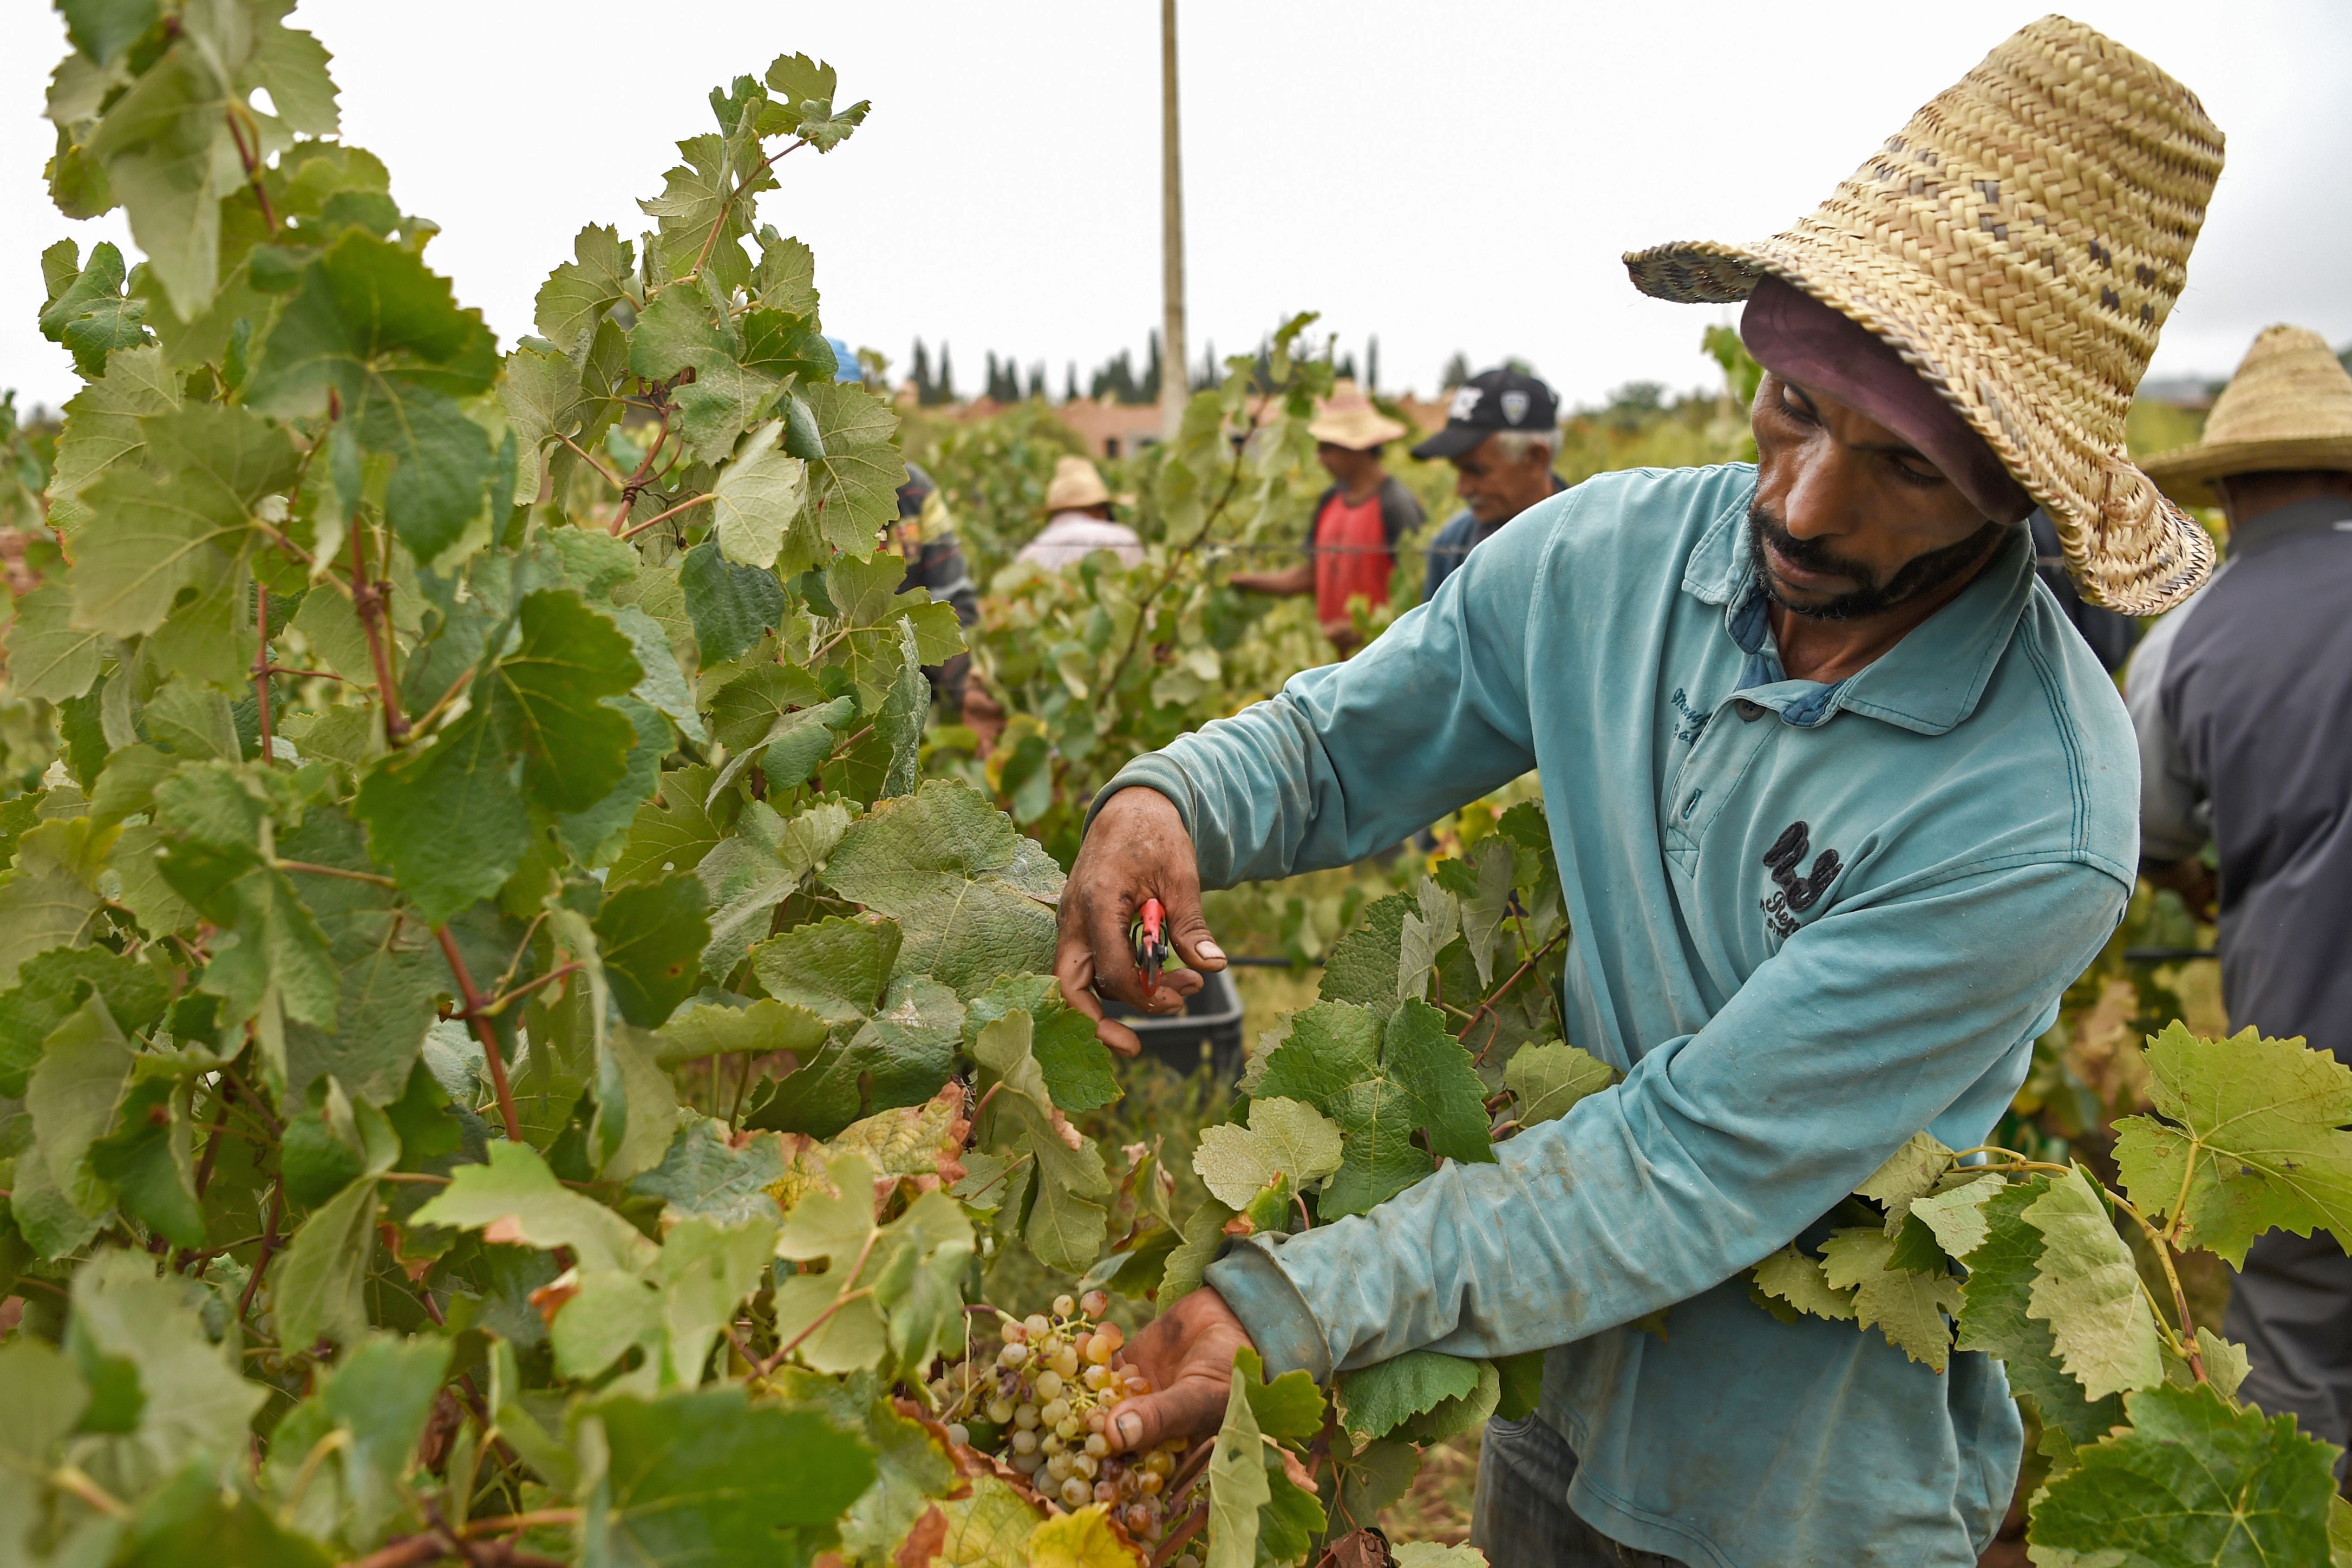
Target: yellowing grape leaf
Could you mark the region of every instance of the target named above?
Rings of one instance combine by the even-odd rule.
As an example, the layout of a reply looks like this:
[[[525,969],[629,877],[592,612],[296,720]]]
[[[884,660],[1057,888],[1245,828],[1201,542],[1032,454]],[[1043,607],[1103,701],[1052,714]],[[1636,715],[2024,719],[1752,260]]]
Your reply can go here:
[[[2043,1248],[2032,1290],[2028,1316],[2049,1322],[2060,1362],[2095,1400],[2112,1393],[2150,1387],[2164,1378],[2158,1328],[2138,1278],[2131,1252],[2116,1231],[2101,1197],[2078,1168],[2053,1180],[2049,1189],[2024,1211],[2024,1219],[2043,1236]]]
[[[1620,1075],[1607,1064],[1577,1047],[1557,1041],[1524,1047],[1510,1058],[1504,1073],[1505,1085],[1517,1098],[1516,1120],[1522,1128],[1563,1116],[1574,1104],[1615,1082]]]
[[[1898,1231],[1913,1202],[1931,1192],[1949,1163],[1953,1151],[1925,1131],[1915,1134],[1855,1190],[1857,1194],[1881,1203],[1888,1209],[1887,1233],[1892,1236]]]
[[[1985,1240],[1990,1230],[1984,1205],[2007,1184],[2001,1177],[1989,1174],[1913,1203],[1908,1212],[1931,1229],[1938,1245],[1951,1258],[1963,1259]]]
[[[1791,1245],[1760,1261],[1753,1270],[1754,1282],[1766,1293],[1806,1313],[1835,1321],[1852,1321],[1855,1315],[1853,1291],[1832,1289],[1822,1262]]]
[[[1139,1553],[1121,1541],[1108,1521],[1108,1505],[1097,1502],[1070,1512],[1055,1515],[1036,1527],[1026,1543],[1027,1560],[1033,1568],[1129,1568],[1142,1561]]]
[[[2152,1113],[2119,1121],[2116,1154],[2126,1195],[2150,1217],[2179,1214],[2183,1243],[2210,1249],[2238,1266],[2254,1237],[2273,1227],[2307,1237],[2316,1228],[2352,1237],[2352,1070],[2295,1039],[2266,1039],[2251,1028],[2224,1041],[2198,1037],[2177,1020],[2148,1043]]]
[[[1837,1229],[1823,1245],[1824,1281],[1832,1289],[1853,1289],[1854,1313],[1858,1327],[1876,1327],[1884,1337],[1913,1360],[1940,1373],[1946,1367],[1952,1337],[1943,1314],[1958,1310],[1961,1282],[1954,1278],[1886,1267],[1895,1244],[1881,1231],[1861,1226]]]
[[[1227,1123],[1204,1127],[1193,1161],[1195,1170],[1213,1195],[1233,1208],[1246,1208],[1256,1194],[1281,1175],[1288,1175],[1294,1191],[1303,1191],[1339,1169],[1344,1153],[1339,1128],[1309,1105],[1276,1095],[1253,1100],[1247,1128]]]

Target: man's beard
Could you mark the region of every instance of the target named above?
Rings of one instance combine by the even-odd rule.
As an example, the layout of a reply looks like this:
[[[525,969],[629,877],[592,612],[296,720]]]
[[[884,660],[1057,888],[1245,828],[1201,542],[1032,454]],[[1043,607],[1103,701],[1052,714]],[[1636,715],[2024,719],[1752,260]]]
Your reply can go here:
[[[1758,502],[1751,502],[1748,517],[1751,548],[1759,584],[1771,600],[1796,614],[1818,620],[1851,620],[1879,614],[1941,587],[1981,564],[2007,531],[2007,525],[1990,520],[1976,532],[1953,544],[1912,558],[1881,584],[1868,566],[1836,554],[1821,540],[1799,540]],[[1783,558],[1806,570],[1845,577],[1856,584],[1853,589],[1811,604],[1792,600],[1771,574],[1766,544]]]

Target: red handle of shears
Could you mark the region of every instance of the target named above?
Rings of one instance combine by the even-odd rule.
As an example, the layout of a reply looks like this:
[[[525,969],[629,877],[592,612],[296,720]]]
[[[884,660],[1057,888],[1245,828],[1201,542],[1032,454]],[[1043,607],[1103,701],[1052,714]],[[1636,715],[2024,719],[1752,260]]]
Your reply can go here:
[[[1171,952],[1166,935],[1164,906],[1155,898],[1147,898],[1141,906],[1136,944],[1137,962],[1143,974],[1146,994],[1157,989],[1160,974]]]

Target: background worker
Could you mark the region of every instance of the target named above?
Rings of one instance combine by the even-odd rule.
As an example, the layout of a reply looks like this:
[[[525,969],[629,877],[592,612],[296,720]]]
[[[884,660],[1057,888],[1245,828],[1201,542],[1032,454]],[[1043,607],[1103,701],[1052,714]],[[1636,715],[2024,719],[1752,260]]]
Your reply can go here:
[[[1237,590],[1278,595],[1315,594],[1318,621],[1326,636],[1344,655],[1358,645],[1349,602],[1360,595],[1374,607],[1387,605],[1397,542],[1425,520],[1419,503],[1398,479],[1387,473],[1381,455],[1384,444],[1410,434],[1408,426],[1381,413],[1352,382],[1340,381],[1307,430],[1318,442],[1318,459],[1335,482],[1318,500],[1307,534],[1305,563],[1283,572],[1234,574],[1228,581]]]
[[[1114,498],[1091,460],[1076,455],[1060,458],[1047,489],[1044,510],[1047,517],[1045,527],[1017,552],[1015,561],[1034,562],[1051,571],[1076,564],[1096,550],[1110,550],[1127,568],[1140,564],[1145,555],[1141,541],[1133,529],[1112,520]]]
[[[2218,852],[2218,921],[2223,1001],[2231,1024],[2352,1058],[2352,379],[2317,333],[2279,325],[2262,332],[2215,405],[2198,445],[2147,461],[2146,469],[2176,500],[2221,507],[2229,521],[2228,563],[2203,591],[2157,623],[2129,666],[2126,694],[2141,747],[2143,870],[2179,892],[2201,919],[2215,915],[2215,879],[2201,858],[2209,837]],[[2234,1283],[2223,1332],[2247,1348],[2251,1367],[2240,1394],[2272,1415],[2293,1413],[2305,1431],[2339,1446],[2352,1439],[2352,1265],[2338,1237],[2273,1231],[2254,1240]]]
[[[1877,148],[1817,214],[1758,244],[1675,243],[1626,258],[1636,286],[1678,302],[1746,302],[1741,334],[1766,373],[1752,405],[1757,464],[1606,474],[1534,507],[1473,550],[1442,591],[1354,659],[1298,675],[1279,694],[1132,763],[1105,787],[1062,896],[1057,974],[1067,1003],[1100,1017],[1096,991],[1164,1014],[1202,981],[1184,972],[1143,993],[1126,933],[1136,903],[1158,896],[1188,964],[1222,968],[1198,889],[1344,864],[1535,767],[1570,920],[1560,999],[1570,1037],[1624,1079],[1359,1216],[1238,1239],[1128,1351],[1154,1389],[1113,1409],[1109,1435],[1123,1450],[1217,1427],[1239,1349],[1320,1380],[1423,1348],[1472,1357],[1549,1350],[1536,1413],[1486,1428],[1472,1539],[1498,1568],[1654,1564],[1974,1568],[2014,1491],[2022,1423],[1990,1356],[1951,1349],[1934,1369],[1852,1321],[1778,1317],[1755,1304],[1746,1269],[1791,1244],[1814,1255],[1845,1197],[1923,1129],[1957,1149],[1979,1145],[2006,1110],[2066,988],[2113,934],[2136,882],[2135,736],[2115,685],[2035,581],[2026,518],[2050,511],[2078,583],[2111,608],[2152,615],[2180,603],[2211,570],[2212,540],[2129,463],[2122,416],[2174,300],[2221,161],[2221,136],[2188,89],[2091,28],[2052,16],[2015,35]],[[2026,184],[2017,166],[2079,170],[2081,177]]]
[[[978,594],[953,530],[953,521],[931,475],[912,461],[906,463],[907,478],[897,491],[898,517],[886,533],[885,547],[901,557],[907,567],[898,593],[925,588],[934,601],[950,605],[961,626],[969,628],[978,620]],[[959,652],[940,667],[924,667],[935,698],[950,714],[966,716],[968,696],[973,695],[1002,721],[1002,710],[969,682],[970,652]]]
[[[1506,368],[1483,372],[1456,390],[1444,427],[1412,448],[1414,458],[1451,459],[1457,472],[1456,490],[1465,505],[1441,530],[1429,547],[1423,600],[1427,603],[1474,547],[1527,509],[1568,487],[1551,469],[1559,447],[1557,395],[1541,379]]]

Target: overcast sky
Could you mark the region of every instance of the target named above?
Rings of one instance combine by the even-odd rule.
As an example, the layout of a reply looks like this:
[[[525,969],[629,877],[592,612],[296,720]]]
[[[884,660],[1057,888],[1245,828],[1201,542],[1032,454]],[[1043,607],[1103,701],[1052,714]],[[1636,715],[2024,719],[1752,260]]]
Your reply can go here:
[[[1244,349],[1286,312],[1316,308],[1347,351],[1379,334],[1383,387],[1430,390],[1455,350],[1480,364],[1517,354],[1580,403],[1634,378],[1697,385],[1713,374],[1696,349],[1703,327],[1726,312],[1644,300],[1625,280],[1620,252],[1672,238],[1764,237],[1811,208],[1916,107],[2042,8],[2021,0],[1973,5],[1394,4],[1382,0],[1180,0],[1192,348]],[[385,158],[401,205],[443,224],[428,255],[507,342],[530,328],[532,294],[583,223],[647,227],[632,199],[658,192],[675,140],[709,128],[709,88],[798,49],[835,64],[845,97],[874,100],[866,126],[830,156],[794,156],[760,215],[814,247],[827,330],[904,363],[915,336],[952,344],[960,386],[974,391],[988,350],[1085,373],[1160,319],[1158,6],[1147,0],[795,5],[787,0],[305,0],[294,16],[333,51],[347,136]],[[2229,137],[2229,162],[2151,375],[2226,374],[2261,326],[2284,319],[2352,341],[2352,5],[2081,0],[2072,11],[2162,64],[2195,89]],[[76,386],[66,353],[37,337],[38,251],[57,237],[122,239],[120,217],[69,224],[48,205],[40,177],[52,136],[37,112],[63,28],[36,0],[11,0],[0,31],[0,386],[53,405]]]

